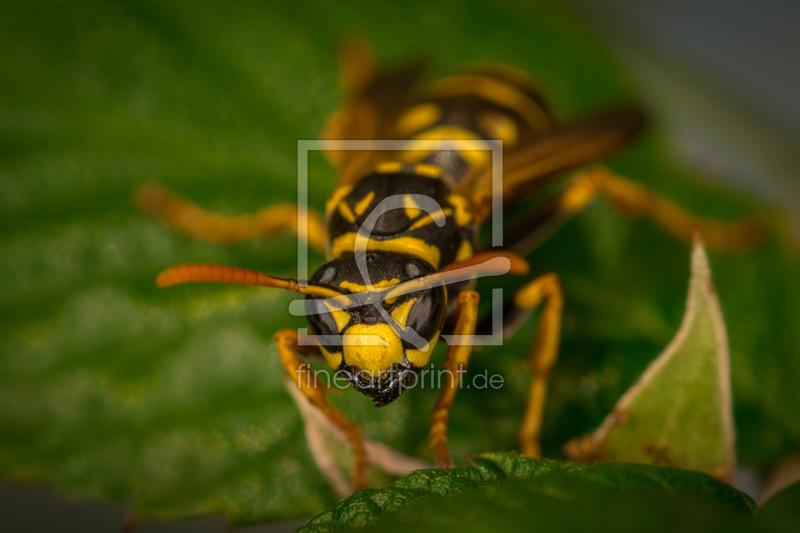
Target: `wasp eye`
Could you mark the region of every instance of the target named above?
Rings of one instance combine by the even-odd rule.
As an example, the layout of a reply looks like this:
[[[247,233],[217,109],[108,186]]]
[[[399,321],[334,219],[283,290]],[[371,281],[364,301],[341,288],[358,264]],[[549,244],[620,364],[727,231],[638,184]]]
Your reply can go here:
[[[333,280],[337,272],[336,266],[332,265],[328,265],[320,270],[314,277],[314,281],[320,283],[328,283]]]
[[[413,278],[421,277],[425,272],[423,268],[416,261],[410,261],[405,264],[405,269],[407,274]]]
[[[427,340],[431,340],[435,335],[441,331],[445,315],[446,307],[446,296],[444,287],[440,285],[431,287],[426,290],[416,294],[416,300],[412,305],[406,321],[405,326],[412,329],[419,335]]]

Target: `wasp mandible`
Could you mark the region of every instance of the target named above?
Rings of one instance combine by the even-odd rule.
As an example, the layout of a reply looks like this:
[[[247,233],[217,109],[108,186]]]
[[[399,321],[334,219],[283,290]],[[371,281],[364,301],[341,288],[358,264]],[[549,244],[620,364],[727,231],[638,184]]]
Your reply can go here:
[[[211,214],[157,186],[142,187],[136,196],[142,209],[162,219],[178,231],[214,243],[232,243],[273,236],[282,231],[299,234],[298,217],[306,217],[308,231],[298,236],[329,258],[307,282],[277,278],[253,271],[217,265],[192,264],[169,268],[156,279],[159,287],[192,282],[217,282],[280,288],[305,294],[309,326],[319,343],[314,347],[300,346],[296,330],[281,330],[274,336],[283,365],[311,403],[348,436],[354,456],[353,484],[357,489],[365,485],[366,456],[361,430],[327,401],[327,391],[302,377],[309,370],[303,357],[320,353],[334,370],[343,372],[353,387],[382,407],[395,401],[428,363],[430,355],[444,332],[467,338],[491,326],[477,317],[479,296],[468,278],[483,274],[528,274],[528,262],[509,251],[478,249],[477,231],[492,215],[491,153],[486,150],[459,150],[452,141],[503,142],[502,202],[508,205],[536,195],[560,178],[564,185],[506,239],[504,248],[539,242],[599,196],[629,216],[648,217],[677,238],[688,241],[697,230],[709,246],[726,251],[744,251],[762,240],[762,226],[751,218],[728,224],[696,217],[670,201],[604,167],[584,167],[627,148],[641,131],[645,119],[636,107],[623,107],[564,124],[557,121],[529,76],[508,66],[481,67],[417,88],[421,64],[379,73],[367,48],[355,44],[342,49],[340,64],[346,99],[343,111],[330,117],[324,131],[329,159],[338,169],[338,181],[322,215],[289,205],[273,206],[249,216],[229,217]],[[564,301],[558,276],[548,272],[523,285],[503,307],[503,337],[511,336],[533,310],[542,306],[536,338],[527,359],[535,370],[518,438],[523,456],[540,457],[539,437],[548,378],[557,358]],[[453,465],[447,442],[447,419],[472,349],[468,342],[448,346],[445,365],[450,372],[432,413],[429,436],[437,466]],[[436,140],[435,148],[394,151],[335,149],[342,140]]]

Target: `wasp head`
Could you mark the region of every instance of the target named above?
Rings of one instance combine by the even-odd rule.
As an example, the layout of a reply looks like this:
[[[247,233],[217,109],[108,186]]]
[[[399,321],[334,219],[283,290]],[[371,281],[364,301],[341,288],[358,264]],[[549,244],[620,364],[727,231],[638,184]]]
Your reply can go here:
[[[345,294],[344,298],[329,298],[313,295],[306,296],[306,308],[310,329],[317,339],[329,364],[342,375],[360,392],[371,398],[378,407],[387,405],[396,399],[415,382],[418,372],[427,364],[443,326],[446,309],[446,291],[442,284],[415,286],[411,292],[403,291],[404,283],[436,272],[430,264],[407,254],[375,251],[366,253],[359,262],[354,254],[345,254],[319,268],[310,281],[316,284],[330,287]]]

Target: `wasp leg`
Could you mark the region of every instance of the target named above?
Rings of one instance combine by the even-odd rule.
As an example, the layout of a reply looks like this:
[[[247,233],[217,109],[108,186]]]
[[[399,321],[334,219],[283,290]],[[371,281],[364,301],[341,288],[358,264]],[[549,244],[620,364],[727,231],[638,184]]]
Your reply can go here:
[[[563,223],[593,201],[598,195],[602,196],[624,214],[633,217],[648,217],[678,239],[688,242],[692,239],[694,232],[699,232],[707,246],[723,251],[732,252],[744,252],[759,244],[764,239],[765,227],[759,220],[753,217],[729,223],[697,217],[640,184],[623,178],[603,166],[577,174],[574,180],[557,196],[510,231],[505,241],[505,247],[521,254],[529,253],[545,240]]]
[[[588,193],[594,192],[601,195],[619,209],[622,213],[632,217],[648,217],[672,235],[681,240],[690,242],[695,232],[699,232],[707,246],[726,252],[744,252],[759,244],[765,236],[765,228],[762,222],[752,217],[729,223],[695,216],[669,200],[657,194],[640,184],[621,177],[604,167],[596,167],[578,175],[574,187],[582,188]]]
[[[569,219],[583,209],[597,197],[597,189],[590,181],[579,178],[577,180],[569,184],[558,194],[524,220],[518,222],[507,233],[504,237],[504,248],[524,256],[529,254],[545,241]]]
[[[342,43],[339,49],[339,60],[340,82],[343,89],[350,93],[359,92],[376,78],[377,70],[374,56],[368,46],[363,42],[356,40],[351,40]]]
[[[367,459],[363,437],[358,426],[328,403],[325,389],[317,385],[315,378],[311,370],[298,355],[299,350],[297,332],[293,330],[285,329],[276,333],[275,338],[278,351],[285,370],[291,378],[295,379],[299,389],[309,401],[323,413],[328,420],[345,433],[350,443],[353,455],[353,486],[355,490],[365,488]]]
[[[357,97],[374,79],[376,75],[376,67],[374,59],[369,49],[362,43],[358,41],[348,41],[341,45],[339,51],[339,62],[340,84],[343,91],[343,96],[348,100],[349,108]],[[331,163],[336,167],[340,167],[348,156],[347,152],[341,151],[339,141],[352,138],[354,134],[353,130],[354,126],[351,114],[346,111],[337,111],[331,115],[323,128],[322,139],[328,141],[324,153]]]
[[[536,278],[516,292],[512,300],[506,307],[504,319],[507,323],[503,332],[505,337],[510,336],[535,308],[544,302],[544,308],[539,320],[539,327],[528,360],[535,373],[531,383],[523,422],[518,435],[522,455],[537,458],[541,456],[539,441],[541,432],[544,405],[548,382],[558,356],[562,315],[564,301],[558,276],[552,272]]]
[[[430,423],[431,428],[429,434],[431,446],[435,451],[435,466],[440,468],[454,466],[447,441],[447,424],[451,407],[460,383],[461,374],[466,372],[469,358],[472,348],[471,338],[476,326],[479,295],[476,291],[466,290],[459,293],[457,313],[458,318],[453,335],[462,336],[459,342],[452,345],[448,348],[445,365],[446,366],[448,383],[442,390],[434,408]]]
[[[165,221],[174,229],[189,236],[212,243],[231,244],[257,238],[277,236],[281,231],[287,231],[297,236],[301,230],[298,226],[299,217],[306,212],[297,206],[288,204],[274,206],[262,209],[255,214],[229,217],[211,213],[157,185],[149,185],[138,189],[136,196],[136,201],[141,210]],[[322,216],[313,211],[307,211],[307,234],[300,236],[314,249],[324,254],[327,232]]]

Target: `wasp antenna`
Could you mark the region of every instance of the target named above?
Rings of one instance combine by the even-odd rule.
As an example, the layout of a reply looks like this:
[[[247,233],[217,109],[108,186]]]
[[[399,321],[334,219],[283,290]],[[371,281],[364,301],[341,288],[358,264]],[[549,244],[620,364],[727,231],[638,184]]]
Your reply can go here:
[[[529,265],[525,259],[515,254],[508,252],[484,252],[476,255],[469,259],[450,264],[440,271],[430,275],[413,279],[393,287],[384,294],[383,299],[387,300],[409,293],[419,291],[440,283],[449,284],[485,276],[496,276],[510,273],[516,275],[526,275],[529,270]]]
[[[452,263],[443,268],[440,272],[446,272],[465,268],[478,266],[482,264],[486,264],[487,268],[491,265],[486,263],[488,260],[500,257],[507,258],[510,262],[510,267],[507,273],[513,275],[523,276],[528,274],[530,270],[530,266],[526,259],[514,253],[505,251],[492,251],[488,252],[481,252],[465,260]],[[478,274],[481,271],[477,270]]]
[[[166,287],[179,284],[202,282],[209,282],[270,287],[279,288],[289,290],[298,290],[297,280],[277,278],[252,270],[219,265],[198,263],[181,265],[170,268],[159,274],[155,283],[160,287]]]
[[[317,285],[300,285],[296,280],[273,277],[256,271],[241,268],[210,264],[199,263],[180,265],[170,268],[159,274],[155,282],[161,288],[186,283],[209,282],[268,287],[295,291],[302,294],[310,294],[328,298],[337,298],[337,301],[346,303],[350,301],[343,298],[343,293],[334,289]]]

